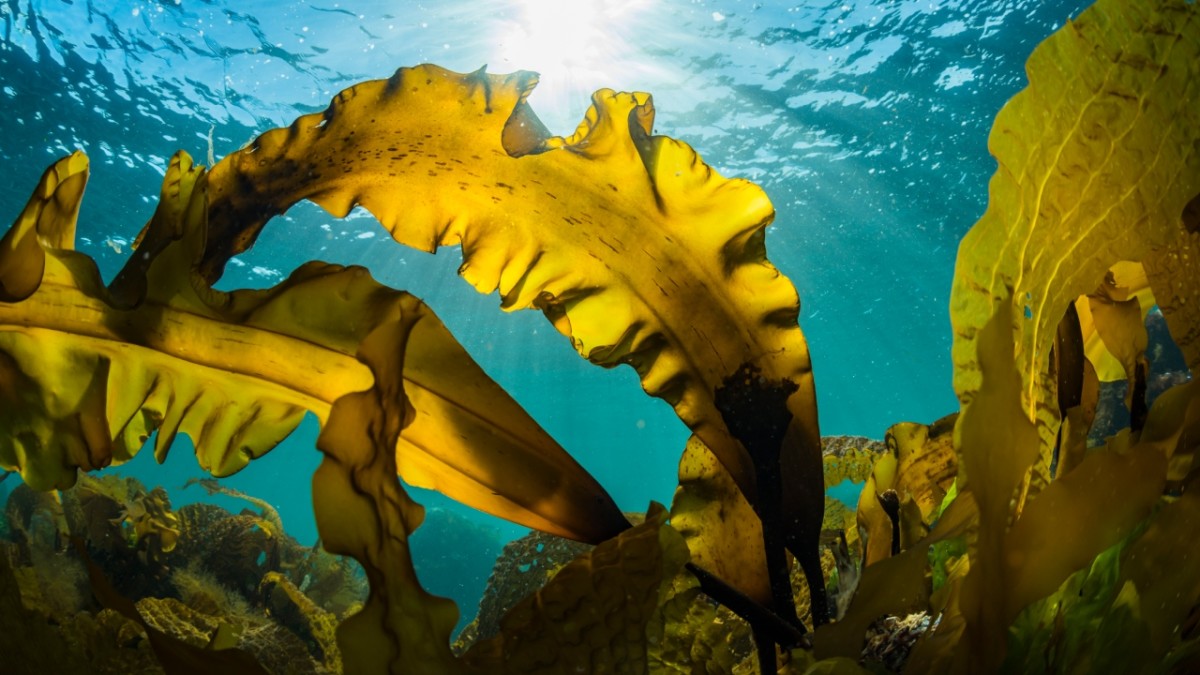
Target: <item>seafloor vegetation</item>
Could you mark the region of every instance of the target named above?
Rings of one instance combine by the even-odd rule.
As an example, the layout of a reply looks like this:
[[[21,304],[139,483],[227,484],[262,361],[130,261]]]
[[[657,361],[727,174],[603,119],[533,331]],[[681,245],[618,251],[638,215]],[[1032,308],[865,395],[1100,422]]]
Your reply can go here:
[[[158,207],[122,272],[105,286],[93,261],[72,248],[89,161],[79,152],[55,162],[0,245],[0,464],[25,480],[9,499],[0,589],[4,665],[32,672],[180,672],[512,673],[615,672],[1194,672],[1200,668],[1200,465],[1200,15],[1200,5],[1182,0],[1102,0],[1039,46],[1028,61],[1029,86],[998,113],[989,142],[997,163],[987,211],[961,242],[951,295],[954,383],[961,410],[931,424],[897,423],[882,446],[850,442],[823,452],[796,290],[766,259],[765,230],[775,211],[757,185],[719,176],[685,143],[654,133],[650,96],[601,90],[573,136],[550,137],[526,101],[536,75],[455,74],[427,64],[342,91],[325,112],[303,117],[205,169],[180,152],[170,162]],[[361,204],[401,243],[424,249],[462,245],[462,276],[484,294],[498,290],[504,309],[537,308],[593,363],[634,366],[647,393],[665,399],[691,429],[674,501],[633,519],[468,356],[423,302],[373,281],[367,269],[308,262],[273,289],[223,292],[212,288],[230,257],[249,248],[268,221],[304,198],[340,217]],[[238,514],[170,505],[164,491],[86,472],[128,460],[147,443],[160,459],[180,432],[192,437],[200,465],[217,477],[236,472],[286,438],[307,411],[320,419],[323,462],[313,478],[314,507],[325,553],[296,547],[265,503]],[[425,516],[396,477],[546,533],[509,546],[477,620],[453,646],[456,606],[425,591],[414,573],[407,540]],[[824,493],[845,478],[866,481],[854,518]],[[1148,350],[1147,315],[1169,338]],[[1189,372],[1161,370],[1165,353],[1177,354]],[[549,535],[589,544],[574,549]]]

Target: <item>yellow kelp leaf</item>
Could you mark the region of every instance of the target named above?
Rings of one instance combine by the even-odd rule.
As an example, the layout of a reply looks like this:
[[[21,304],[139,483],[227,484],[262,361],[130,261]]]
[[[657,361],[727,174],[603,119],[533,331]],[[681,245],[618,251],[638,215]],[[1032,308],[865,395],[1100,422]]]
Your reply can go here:
[[[362,342],[357,356],[374,373],[374,384],[369,390],[345,394],[334,403],[316,444],[325,456],[313,478],[313,497],[318,529],[327,551],[352,556],[362,564],[370,583],[370,594],[362,610],[343,621],[336,629],[345,673],[407,673],[437,675],[465,672],[449,649],[449,637],[459,615],[453,601],[428,594],[418,583],[409,552],[408,538],[424,518],[424,508],[410,499],[397,479],[394,449],[408,413],[403,376],[407,338],[415,324],[431,315],[423,305],[395,306],[390,317],[379,323]]]
[[[973,527],[977,519],[976,503],[970,494],[959,496],[950,506],[929,535],[898,555],[888,557],[864,569],[853,600],[845,616],[839,621],[817,628],[814,644],[816,657],[824,659],[835,656],[858,657],[861,653],[867,627],[884,614],[900,615],[925,610],[929,598],[930,586],[927,575],[929,548],[937,542],[964,535]]]
[[[860,494],[856,512],[858,528],[865,541],[863,562],[864,566],[871,565],[891,557],[893,548],[893,523],[880,502],[879,482],[874,475],[870,475]],[[876,464],[895,463],[895,457],[889,454],[885,456]]]
[[[24,210],[0,242],[0,302],[17,302],[25,299],[35,291],[43,280],[45,257],[42,251],[43,246],[53,248],[69,248],[73,246],[75,224],[87,179],[88,158],[79,151],[48,168]]]
[[[679,533],[665,523],[667,511],[653,504],[645,522],[600,545],[565,566],[544,588],[515,606],[501,621],[501,635],[478,643],[463,657],[466,663],[488,673],[581,673],[604,672],[637,674],[647,672],[647,625],[659,605],[673,590],[672,581],[688,561],[687,547]]]
[[[982,386],[963,406],[955,431],[956,446],[961,456],[958,501],[970,493],[978,506],[979,526],[976,551],[971,554],[969,571],[963,582],[958,605],[966,622],[962,648],[969,652],[975,671],[989,672],[1002,662],[1009,618],[1005,610],[1005,541],[1010,515],[1010,506],[1026,472],[1038,456],[1038,437],[1034,424],[1023,416],[1020,399],[1022,377],[1012,362],[1011,304],[1004,300],[997,306],[997,313],[980,333],[978,340]]]
[[[1123,553],[1120,565],[1122,579],[1133,585],[1137,592],[1138,615],[1149,624],[1153,653],[1163,654],[1176,638],[1181,626],[1200,601],[1200,580],[1194,561],[1200,558],[1200,537],[1195,536],[1200,529],[1200,490],[1196,490],[1197,483],[1193,481],[1191,488],[1176,502],[1166,506],[1153,516],[1145,533]]]
[[[1200,379],[1194,378],[1187,382],[1173,387],[1159,396],[1147,416],[1146,424],[1138,438],[1139,447],[1153,448],[1164,455],[1169,463],[1167,479],[1173,482],[1187,481],[1192,473],[1200,470]]]
[[[1144,2],[1101,0],[1037,47],[1026,66],[1031,83],[998,114],[989,142],[999,166],[990,184],[988,210],[961,242],[951,297],[955,388],[963,407],[956,432],[963,490],[973,493],[980,507],[979,537],[960,595],[964,645],[975,671],[991,671],[1002,662],[1007,630],[1005,540],[1014,502],[1019,513],[1034,465],[1044,466],[1057,438],[1059,410],[1049,355],[1067,305],[1098,286],[1112,266],[1121,261],[1140,262],[1179,236],[1183,209],[1200,191],[1200,108],[1193,104],[1200,95],[1200,5],[1179,0]]]
[[[679,465],[679,486],[675,493],[670,516],[672,526],[682,534],[691,553],[692,561],[759,602],[769,606],[771,597],[765,557],[761,522],[726,470],[698,437],[693,435],[688,441]]]
[[[1077,310],[1084,342],[1084,349],[1088,362],[1093,365],[1100,382],[1111,382],[1124,380],[1126,376],[1125,370],[1120,359],[1109,350],[1096,325],[1096,321],[1093,317],[1093,300],[1090,296],[1084,295],[1077,299],[1074,304]]]
[[[1179,0],[1144,2],[1102,0],[1039,45],[1027,63],[1030,85],[1011,100],[997,116],[988,144],[1000,166],[990,182],[988,210],[961,242],[951,298],[956,393],[965,404],[978,393],[981,378],[978,334],[1003,302],[1009,305],[1023,416],[1036,424],[1043,454],[1053,447],[1059,420],[1047,361],[1057,325],[1070,302],[1094,290],[1112,266],[1121,261],[1141,262],[1180,235],[1183,209],[1200,191],[1200,105],[1200,5]],[[1012,423],[995,418],[997,426]]]
[[[1006,359],[1011,350],[1007,304],[1000,304],[999,311],[980,337],[984,385],[962,411],[957,431],[962,463],[963,492],[958,497],[973,494],[979,505],[979,531],[976,550],[970,553],[970,570],[963,581],[959,605],[965,625],[963,643],[957,648],[966,652],[974,670],[989,672],[1003,662],[1008,626],[1026,605],[1055,591],[1066,578],[1126,535],[1144,518],[1161,495],[1166,478],[1167,456],[1155,442],[1143,442],[1122,455],[1112,448],[1091,454],[1062,478],[1049,484],[1009,527],[1012,500],[1021,483],[1023,469],[1032,463],[1038,446],[1033,424],[1018,414],[1020,377]],[[1171,436],[1166,420],[1177,420],[1182,416],[1158,414],[1154,427],[1147,426],[1151,438]],[[1011,425],[996,425],[996,419],[1015,420]],[[1155,409],[1170,408],[1169,400]]]
[[[210,279],[218,276],[230,255],[249,247],[267,219],[308,198],[340,218],[358,204],[373,213],[396,240],[422,250],[462,244],[462,276],[482,293],[498,290],[503,309],[539,308],[588,360],[603,366],[633,365],[647,393],[665,399],[729,470],[742,490],[754,500],[754,474],[748,454],[731,436],[713,401],[714,391],[744,364],[759,368],[764,379],[796,385],[786,405],[802,430],[789,438],[781,460],[792,544],[815,551],[820,521],[820,445],[808,349],[797,323],[798,299],[794,287],[765,257],[765,230],[775,213],[763,190],[749,182],[719,177],[687,144],[652,134],[654,111],[649,95],[598,90],[582,123],[570,138],[550,138],[525,101],[537,78],[532,73],[462,75],[429,65],[401,69],[388,80],[365,82],[340,93],[325,112],[301,117],[288,128],[270,131],[214,166],[210,180],[212,233],[203,268]]]
[[[273,289],[222,293],[208,288],[191,272],[203,246],[205,210],[204,173],[181,154],[173,160],[165,178],[161,202],[147,233],[163,243],[153,254],[137,252],[115,283],[115,297],[104,288],[93,260],[72,250],[77,203],[86,177],[87,158],[78,153],[50,168],[23,215],[2,242],[0,268],[14,277],[3,286],[18,302],[0,302],[0,466],[20,470],[26,481],[40,489],[73,485],[77,467],[88,470],[128,460],[156,429],[155,454],[161,460],[179,431],[192,437],[201,466],[217,476],[234,473],[284,439],[309,409],[323,421],[333,400],[346,392],[370,386],[371,373],[353,358],[354,350],[376,323],[397,307],[420,305],[414,297],[381,286],[362,268],[309,263]],[[624,519],[604,490],[479,369],[434,316],[415,325],[409,340],[413,417],[399,446],[405,469],[463,502],[533,527],[577,538],[600,540],[624,528]],[[42,270],[42,278],[32,289],[26,280],[29,269]]]
[[[897,478],[892,487],[911,497],[920,510],[921,517],[927,525],[932,524],[933,519],[957,473],[958,460],[953,447],[953,429],[957,418],[956,414],[939,419],[930,425],[912,423],[900,423],[890,427],[885,438],[889,448],[893,447],[898,459]]]
[[[915,423],[898,423],[888,429],[884,438],[889,452],[878,460],[860,498],[858,512],[859,527],[868,534],[864,565],[871,565],[891,555],[893,522],[879,503],[880,495],[889,490],[895,491],[900,507],[901,551],[924,537],[957,474],[958,459],[953,447],[952,434],[957,414],[942,418],[931,425]]]
[[[1142,446],[1123,456],[1113,452],[1094,452],[1070,473],[1046,487],[1029,505],[1007,534],[1004,546],[1004,575],[984,582],[1006,585],[1002,597],[1008,624],[1031,602],[1051,594],[1074,572],[1085,567],[1102,551],[1115,544],[1148,514],[1162,493],[1166,475],[1167,457],[1155,448]]]
[[[1165,246],[1153,252],[1144,262],[1145,270],[1155,291],[1155,299],[1165,319],[1171,335],[1183,354],[1193,377],[1200,377],[1200,222],[1196,222]]]

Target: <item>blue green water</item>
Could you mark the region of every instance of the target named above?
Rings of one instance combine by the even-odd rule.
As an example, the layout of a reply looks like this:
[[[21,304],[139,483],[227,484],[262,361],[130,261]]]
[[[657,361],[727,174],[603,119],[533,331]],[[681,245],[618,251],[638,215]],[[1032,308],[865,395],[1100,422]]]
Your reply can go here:
[[[597,87],[649,91],[655,95],[656,131],[688,141],[722,174],[749,178],[764,186],[779,212],[767,238],[768,256],[797,285],[802,301],[801,323],[813,356],[823,434],[879,436],[898,420],[929,422],[957,408],[950,385],[948,294],[958,240],[986,207],[986,184],[995,166],[985,147],[992,118],[1006,100],[1024,86],[1023,63],[1035,45],[1086,5],[1080,1],[876,2],[593,1],[305,2],[198,0],[6,0],[0,4],[4,35],[0,48],[0,220],[16,217],[45,165],[79,147],[92,157],[92,175],[80,218],[78,248],[95,257],[108,277],[123,263],[132,239],[152,212],[167,159],[178,149],[218,159],[266,130],[323,107],[336,92],[360,80],[387,77],[398,67],[431,61],[454,70],[539,70],[543,80],[529,101],[553,133],[571,133]],[[461,259],[456,248],[432,256],[395,245],[365,213],[340,222],[305,204],[269,226],[255,248],[231,264],[220,288],[270,285],[309,258],[367,265],[380,280],[425,298],[477,360],[629,510],[644,510],[650,499],[669,503],[687,431],[664,403],[644,396],[631,369],[604,371],[588,365],[536,312],[502,314],[497,298],[479,295],[453,274]],[[311,420],[294,437],[226,484],[275,503],[291,533],[302,541],[315,540],[308,481],[318,461]],[[501,541],[522,532],[423,491],[417,500],[445,511],[431,511],[431,523],[466,517],[493,531],[468,542],[446,542],[446,529],[431,524],[413,543],[422,580],[436,592],[467,599],[483,587],[446,564],[450,549],[477,546],[483,560]],[[164,468],[145,452],[126,468],[150,485],[164,484],[178,505],[203,498],[197,489],[175,489],[198,471],[187,447],[176,447]]]

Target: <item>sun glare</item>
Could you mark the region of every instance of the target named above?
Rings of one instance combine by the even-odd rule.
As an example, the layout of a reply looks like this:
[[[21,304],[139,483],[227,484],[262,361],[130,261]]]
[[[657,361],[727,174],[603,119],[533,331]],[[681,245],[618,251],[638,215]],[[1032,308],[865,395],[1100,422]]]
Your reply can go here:
[[[512,10],[496,20],[492,34],[496,40],[495,53],[489,68],[492,72],[510,72],[514,70],[532,70],[541,74],[541,81],[535,95],[539,114],[554,133],[570,133],[582,110],[576,110],[596,89],[607,86],[621,87],[624,79],[620,77],[623,69],[635,70],[638,46],[627,43],[629,36],[637,32],[638,23],[647,20],[646,11],[651,4],[648,0],[515,0],[509,6]],[[570,128],[562,128],[563,120],[569,120]]]

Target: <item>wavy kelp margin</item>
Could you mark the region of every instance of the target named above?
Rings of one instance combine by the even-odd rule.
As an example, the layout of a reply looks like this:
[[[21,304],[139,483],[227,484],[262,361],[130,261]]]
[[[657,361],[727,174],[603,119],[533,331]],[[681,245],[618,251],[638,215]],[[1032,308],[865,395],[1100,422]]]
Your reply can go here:
[[[288,436],[308,410],[324,421],[334,400],[371,384],[371,373],[352,356],[368,333],[395,311],[422,315],[406,338],[412,366],[405,373],[412,411],[397,449],[454,498],[505,518],[579,539],[601,541],[628,526],[608,494],[470,359],[436,317],[413,296],[381,286],[362,268],[308,263],[276,287],[260,291],[216,292],[193,274],[203,246],[206,208],[204,172],[181,153],[172,160],[150,231],[166,243],[154,256],[138,251],[110,288],[105,288],[93,260],[73,250],[75,221],[87,174],[87,158],[78,152],[48,169],[25,211],[0,243],[0,385],[0,466],[17,470],[37,490],[73,485],[77,468],[91,470],[130,459],[156,430],[155,452],[160,462],[179,431],[192,437],[201,467],[217,476],[232,474]]]
[[[1144,518],[1162,493],[1169,459],[1196,450],[1184,431],[1197,423],[1188,403],[1197,387],[1178,389],[1151,410],[1144,430],[1134,429],[1125,448],[1111,442],[1108,452],[1090,455],[1071,471],[1049,484],[1048,468],[1059,426],[1056,380],[1049,358],[1059,324],[1078,297],[1094,292],[1117,263],[1169,260],[1195,235],[1187,214],[1200,190],[1200,7],[1182,0],[1136,3],[1109,0],[1099,2],[1035,49],[1026,67],[1031,83],[999,112],[988,143],[1000,166],[989,185],[989,208],[961,242],[951,298],[955,387],[964,408],[956,429],[956,447],[961,457],[960,487],[976,496],[980,515],[978,548],[949,617],[957,612],[975,663],[991,669],[1003,661],[1006,628],[1027,604],[1053,591],[1069,574],[1118,541]],[[1158,266],[1149,286],[1200,299],[1200,276],[1176,277],[1167,266]],[[1177,343],[1187,348],[1196,329],[1171,316],[1167,324]],[[1073,538],[1055,536],[1064,525],[1085,518],[1091,522]],[[1023,511],[1025,494],[1048,484]],[[1186,272],[1194,263],[1173,268]]]
[[[109,289],[102,286],[94,260],[72,250],[75,220],[87,175],[88,159],[78,152],[48,168],[29,205],[0,244],[0,359],[4,401],[0,461],[40,489],[70,486],[80,469],[91,470],[130,458],[156,430],[160,459],[179,431],[193,436],[201,466],[219,476],[236,471],[290,434],[307,408],[321,418],[324,460],[313,481],[318,527],[328,550],[354,556],[366,571],[372,588],[363,611],[345,620],[338,633],[347,672],[382,672],[402,662],[413,672],[528,672],[522,664],[542,662],[553,671],[626,659],[631,673],[646,665],[647,631],[662,630],[658,605],[696,590],[675,580],[689,555],[680,535],[665,524],[665,509],[643,527],[631,528],[606,495],[561,449],[521,445],[542,432],[518,409],[515,418],[505,408],[506,396],[476,367],[419,299],[376,284],[362,268],[307,263],[274,289],[225,293],[212,290],[194,273],[204,235],[206,174],[182,152],[173,159],[165,178],[160,204],[148,231],[167,243],[152,254],[136,250]],[[570,605],[524,609],[525,620],[573,625],[595,619],[600,604],[612,611],[579,647],[529,639],[531,629],[514,625],[502,650],[472,657],[470,665],[451,656],[448,637],[458,614],[452,602],[427,594],[415,578],[406,538],[420,525],[424,510],[406,495],[397,478],[397,456],[410,460],[424,448],[404,439],[422,418],[442,438],[440,474],[463,502],[471,497],[470,481],[499,480],[483,508],[585,540],[602,542],[595,555],[547,588],[548,597],[573,597]],[[410,397],[409,392],[431,392],[472,416],[470,425]],[[187,657],[197,669],[224,663],[229,653],[201,650]],[[357,342],[356,359],[342,351]],[[549,485],[538,484],[550,471],[556,470]],[[497,410],[511,416],[492,421]]]
[[[93,261],[72,250],[74,225],[86,177],[86,158],[78,153],[49,169],[30,204],[4,240],[4,330],[8,407],[5,462],[41,488],[71,485],[78,467],[90,470],[130,458],[156,430],[156,453],[161,459],[180,430],[193,437],[202,466],[219,477],[235,471],[282,440],[309,409],[325,422],[326,455],[356,467],[341,481],[317,478],[323,503],[336,502],[365,520],[346,519],[318,505],[318,521],[338,521],[328,545],[359,557],[378,592],[347,638],[349,659],[375,652],[392,663],[392,649],[410,652],[441,643],[450,609],[424,594],[405,568],[408,535],[419,523],[421,510],[399,491],[395,470],[419,484],[437,478],[440,491],[474,506],[546,530],[594,542],[610,538],[627,525],[603,490],[552,442],[538,443],[541,432],[528,418],[504,409],[506,398],[472,363],[417,300],[374,284],[364,270],[309,262],[277,287],[257,292],[216,293],[194,271],[204,252],[209,211],[208,175],[183,154],[176,156],[163,183],[162,200],[135,253],[109,288],[103,286]],[[373,368],[381,357],[363,350],[396,314],[411,317],[395,337],[396,351],[416,351],[403,366],[401,385],[376,381],[376,389],[348,395],[371,380],[348,357],[354,350]],[[340,418],[360,419],[362,426],[324,418],[346,396],[384,396],[385,414],[346,404]],[[783,432],[795,436],[802,430],[782,400],[773,413],[781,424],[768,452],[778,455]],[[407,614],[407,605],[424,596],[428,607]],[[644,602],[658,602],[659,586],[650,586]],[[796,392],[800,385],[783,379],[780,392]],[[779,480],[778,461],[769,461],[763,466]],[[360,628],[384,623],[382,635]],[[370,441],[374,458],[360,465]],[[692,568],[708,586],[717,580]],[[373,636],[356,648],[353,635]],[[799,637],[794,628],[779,626],[793,640]],[[660,583],[680,590],[669,574]],[[348,430],[369,434],[357,442]],[[610,589],[595,597],[611,602]],[[353,509],[354,494],[367,500]],[[747,361],[739,371],[759,370]],[[779,514],[778,501],[765,512]]]
[[[1021,403],[1025,418],[1035,424],[1041,441],[1039,466],[1048,467],[1059,424],[1050,354],[1058,325],[1071,303],[1099,287],[1112,267],[1123,261],[1146,262],[1163,271],[1149,281],[1165,301],[1178,296],[1171,309],[1199,300],[1194,266],[1183,249],[1196,235],[1195,218],[1185,220],[1185,212],[1200,196],[1200,42],[1196,5],[1180,0],[1151,3],[1100,2],[1039,46],[1027,62],[1030,85],[1007,103],[995,121],[988,145],[1000,166],[990,182],[989,208],[961,242],[951,297],[955,389],[965,409],[981,386],[978,334],[1003,303],[1009,303],[1016,362],[1022,379]],[[1186,348],[1194,371],[1196,334],[1169,312],[1168,325],[1177,343]]]
[[[1159,554],[1139,568],[1178,567],[1162,543],[1195,537],[1174,519],[1187,499],[1175,503],[1163,493],[1172,469],[1177,471],[1184,491],[1197,485],[1194,455],[1200,422],[1200,390],[1195,379],[1196,314],[1187,305],[1200,299],[1200,278],[1186,251],[1196,238],[1193,210],[1200,186],[1200,8],[1182,0],[1137,3],[1124,0],[1102,0],[1037,47],[1027,66],[1030,84],[998,114],[989,144],[1000,165],[990,185],[989,209],[961,242],[951,302],[955,386],[963,408],[955,426],[954,447],[959,456],[956,498],[944,512],[931,535],[903,553],[865,569],[861,587],[878,591],[852,606],[844,623],[861,626],[882,612],[930,611],[940,622],[914,649],[907,672],[992,672],[1004,662],[1013,622],[1027,605],[1052,593],[1074,572],[1148,523],[1142,542]],[[1149,286],[1171,303],[1170,331],[1192,364],[1193,381],[1162,394],[1148,413],[1143,426],[1087,454],[1071,471],[1048,475],[1060,415],[1052,350],[1060,324],[1078,298],[1092,293],[1123,260],[1146,265]],[[1200,587],[1193,570],[1191,579],[1180,579],[1170,603],[1162,602],[1167,586],[1145,575],[1121,589],[1121,604],[1130,610],[1130,630],[1181,624],[1200,599]],[[963,540],[967,553],[936,594],[927,594],[925,548],[949,537]],[[838,625],[817,634],[818,650],[858,653],[862,635]],[[1143,667],[1163,658],[1187,631],[1143,649]],[[1062,623],[1088,619],[1061,615],[1043,630],[1060,631]],[[1135,345],[1107,344],[1112,353],[1131,354]],[[973,522],[975,531],[947,532],[957,522]],[[1137,331],[1125,331],[1123,339],[1137,340]]]
[[[1190,567],[1175,565],[1166,583],[1158,573],[1180,542],[1194,534],[1197,473],[1192,451],[1200,424],[1200,387],[1194,382],[1165,393],[1148,413],[1143,428],[1091,455],[1012,510],[1012,497],[1048,443],[1034,419],[1043,412],[1022,398],[1033,380],[1013,328],[1022,326],[1022,305],[1030,304],[1026,321],[1064,308],[1039,309],[1005,280],[1006,259],[1032,249],[1021,245],[975,252],[1000,259],[991,289],[978,278],[964,285],[984,298],[982,318],[956,306],[976,328],[964,338],[975,353],[974,389],[967,387],[954,441],[961,458],[957,497],[941,511],[932,536],[865,570],[862,597],[835,628],[853,628],[899,605],[926,605],[942,615],[937,629],[917,646],[909,669],[918,672],[992,670],[1004,656],[1006,630],[1023,605],[1053,592],[1056,584],[1123,535],[1130,538],[1119,604],[1151,638],[1139,642],[1154,657],[1178,642],[1174,633],[1200,601],[1200,584]],[[373,601],[349,635],[350,665],[374,670],[403,663],[436,672],[453,672],[466,664],[449,660],[442,646],[449,615],[444,604],[423,594],[411,576],[405,541],[420,516],[394,479],[393,451],[407,416],[402,356],[374,340],[410,349],[416,313],[387,316],[355,349],[372,374],[373,386],[338,398],[321,440],[328,456],[317,485],[325,528],[334,527],[333,547],[360,556],[372,577]],[[1109,104],[1139,106],[1136,122],[1164,96],[1193,101],[1198,35],[1195,4],[1159,3],[1149,8],[1104,1],[1038,49],[1063,57],[1050,62],[1101,88],[1081,93],[1060,85],[1051,112]],[[558,646],[584,637],[582,658],[640,649],[646,634],[642,618],[651,594],[667,595],[662,579],[682,560],[679,537],[652,519],[651,529],[628,530],[608,552],[634,546],[626,574],[661,568],[663,575],[610,615],[624,630],[566,634]],[[1179,220],[1185,234],[1157,249],[1160,259],[1144,258],[1149,283],[1167,276],[1171,329],[1193,365],[1196,325],[1187,303],[1196,294],[1194,267],[1182,252],[1195,243],[1194,199],[1188,189]],[[1146,205],[1128,195],[1146,183],[1195,186],[1195,135],[1167,162],[1158,155],[1132,158],[1117,171],[1099,161],[1098,179],[1113,178],[1110,188],[1135,205],[1132,212]],[[1055,141],[1060,131],[1078,143],[1097,143],[1104,134],[1076,134],[1069,124],[1034,142],[1017,165],[1002,162],[1001,174],[1025,167],[1013,184],[1046,186],[1069,173],[1081,149]],[[572,588],[543,593],[532,606],[556,596],[585,614],[574,618],[555,611],[524,624],[537,627],[547,619],[566,629],[622,595],[582,595],[577,591],[611,577],[612,567],[581,564]],[[924,581],[930,546],[940,538],[967,538],[969,563],[949,570],[943,591],[930,595]],[[1072,254],[1056,249],[1054,237],[1036,244],[1037,255],[1016,265],[1019,276],[1038,277],[1038,256],[1059,257],[1049,283],[1068,283],[1053,275],[1078,271]],[[41,276],[43,260],[27,266],[0,255],[6,303]],[[521,656],[509,651],[507,636],[499,655],[505,663],[487,665],[490,672],[536,665],[560,673],[565,661],[543,661],[540,647]],[[143,291],[135,263],[111,291],[114,309],[135,311]],[[95,424],[65,415],[64,428],[83,440],[70,451],[80,463],[94,459],[92,441],[102,438]],[[81,387],[62,389],[80,396],[57,410],[99,411],[95,381],[80,379]],[[1177,470],[1184,497],[1144,518],[1160,498],[1168,471]],[[993,181],[993,206],[1002,213],[1023,195]],[[538,158],[529,135],[510,131],[508,148]],[[1137,71],[1110,92],[1099,75],[1124,67]],[[140,250],[157,260],[162,233],[150,228]],[[1173,182],[1154,172],[1177,159],[1185,180]],[[1148,114],[1149,123],[1195,124],[1185,110],[1168,121]],[[1038,105],[1021,109],[1026,127],[1043,119]],[[78,202],[50,200],[46,210],[71,213]],[[1167,73],[1178,73],[1182,51],[1185,80],[1160,83]],[[14,249],[33,250],[27,237],[4,241]],[[39,243],[54,247],[62,238],[50,229]],[[64,197],[83,187],[66,176]],[[1195,642],[1175,658],[1196,660]],[[967,238],[964,258],[983,243]],[[832,636],[827,630],[817,635],[819,648]],[[570,664],[610,664],[616,660],[575,661]],[[1028,222],[1000,219],[1020,231]],[[851,673],[853,664],[823,664]],[[1142,135],[1128,131],[1118,138],[1140,140]],[[1148,525],[1140,536],[1134,528],[1139,521]],[[1110,208],[1109,217],[1132,215]]]
[[[480,292],[499,291],[504,309],[538,308],[591,361],[603,366],[633,365],[647,393],[665,399],[720,460],[762,516],[778,510],[758,503],[755,462],[743,447],[749,439],[734,437],[714,401],[716,391],[741,369],[758,369],[763,381],[789,383],[784,413],[794,421],[779,458],[762,460],[787,485],[782,512],[790,549],[800,558],[813,586],[821,588],[817,546],[823,507],[820,448],[813,380],[807,346],[797,322],[799,302],[794,287],[765,257],[764,233],[775,213],[763,190],[748,181],[720,177],[685,143],[652,134],[654,111],[649,95],[599,91],[579,128],[570,137],[550,137],[525,100],[538,79],[531,73],[463,75],[428,65],[401,69],[390,79],[363,83],[341,92],[324,112],[299,118],[289,128],[270,131],[214,166],[210,178],[210,236],[202,268],[211,280],[219,275],[230,256],[249,247],[269,219],[308,198],[340,218],[361,204],[400,242],[428,252],[445,245],[462,245],[461,275]],[[149,234],[140,245],[153,249],[158,245]]]

